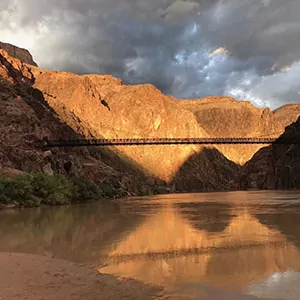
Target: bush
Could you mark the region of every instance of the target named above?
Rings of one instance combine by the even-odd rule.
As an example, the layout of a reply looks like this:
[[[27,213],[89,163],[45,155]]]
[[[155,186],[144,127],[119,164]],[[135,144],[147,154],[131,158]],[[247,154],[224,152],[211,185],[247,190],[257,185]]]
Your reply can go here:
[[[57,174],[53,175],[41,174],[34,174],[32,179],[34,180],[32,184],[34,189],[34,195],[40,198],[42,204],[59,205],[67,204],[71,203],[73,195],[73,185],[71,181],[65,177],[61,175]]]
[[[12,202],[11,201],[10,197],[8,197],[7,193],[7,189],[8,181],[3,178],[1,178],[0,181],[0,203],[4,204],[8,204]]]
[[[118,194],[118,190],[108,183],[103,183],[99,185],[76,178],[68,178],[62,175],[56,174],[51,176],[46,174],[39,173],[35,174],[31,174],[19,175],[11,179],[0,178],[0,203],[7,204],[14,204],[25,207],[31,207],[40,206],[41,204],[54,205],[61,205],[73,203],[79,203],[98,200],[104,197],[111,197]]]
[[[0,202],[7,204],[17,204],[21,206],[34,207],[40,205],[40,199],[34,195],[33,191],[32,180],[32,176],[27,174],[25,175],[20,175],[10,180],[6,179],[1,179],[0,187],[4,190],[2,190]]]
[[[93,201],[98,200],[103,197],[103,194],[99,186],[91,182],[86,181],[78,179],[79,178],[72,178],[73,186],[73,202],[82,202]]]
[[[101,192],[103,197],[112,197],[117,195],[118,193],[118,191],[114,188],[112,184],[103,182],[103,184],[102,182],[100,186]]]

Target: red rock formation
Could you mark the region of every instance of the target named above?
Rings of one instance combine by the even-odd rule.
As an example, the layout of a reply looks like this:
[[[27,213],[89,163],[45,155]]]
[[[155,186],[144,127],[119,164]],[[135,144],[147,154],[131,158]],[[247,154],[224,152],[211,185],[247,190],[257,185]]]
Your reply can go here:
[[[62,139],[66,137],[75,138],[83,138],[68,126],[60,121],[58,117],[44,99],[43,94],[38,90],[31,87],[34,78],[28,65],[23,64],[20,60],[11,58],[4,50],[0,50],[0,166],[0,175],[10,176],[24,171],[29,172],[43,172],[51,174],[55,172],[80,177],[98,182],[106,182],[119,189],[121,195],[137,195],[141,193],[153,193],[153,183],[151,187],[144,175],[128,162],[120,160],[116,155],[109,151],[102,151],[98,149],[63,149],[48,151],[44,151],[38,143],[43,137]]]
[[[64,121],[75,130],[87,136],[110,138],[134,138],[157,137],[203,137],[207,136],[206,132],[199,126],[194,115],[186,110],[178,108],[174,99],[165,96],[157,89],[151,85],[128,86],[122,85],[121,81],[110,76],[98,75],[91,75],[81,76],[68,73],[60,73],[48,71],[42,72],[38,69],[32,69],[35,79],[34,87],[42,91],[48,103]],[[181,165],[189,156],[198,151],[200,147],[192,146],[134,146],[130,147],[119,147],[115,149],[120,155],[128,157],[136,162],[144,172],[168,181],[175,175]],[[102,104],[100,99],[104,99],[109,108]],[[73,114],[79,119],[75,121],[69,115]]]
[[[103,137],[107,138],[130,137],[207,137],[206,133],[198,124],[195,116],[189,111],[179,108],[174,98],[165,96],[152,85],[130,86],[123,85],[121,81],[109,75],[91,75],[81,76],[69,73],[49,71],[23,64],[20,60],[12,58],[2,50],[1,55],[1,76],[15,95],[10,100],[15,107],[25,105],[22,111],[28,110],[25,118],[21,117],[14,126],[21,126],[26,132],[23,138],[16,133],[15,141],[20,146],[27,143],[29,129],[22,122],[27,118],[31,119],[32,127],[41,121],[44,126],[38,137],[34,132],[32,139],[37,140],[46,135],[51,138],[73,139],[75,134],[80,134],[86,137]],[[213,162],[201,154],[201,146],[174,146],[116,147],[112,149],[116,155],[107,162],[112,176],[120,163],[124,161],[138,169],[148,176],[169,181],[176,177],[177,182],[186,181],[187,179],[184,174],[178,172],[182,164],[197,156],[197,161],[200,165],[205,160],[207,168],[201,168],[196,171],[201,173],[193,183],[198,186],[198,190],[206,190],[206,185],[201,183],[201,178],[212,181],[217,189],[222,189],[227,182],[232,180],[236,168],[232,168],[232,164],[222,154],[217,158],[219,162],[214,168],[218,173],[222,173],[227,180],[223,182],[212,177],[214,173],[206,172],[213,167]],[[29,171],[40,170],[39,166],[44,164],[35,157],[33,160],[27,159],[25,163],[31,165],[23,168],[22,162],[24,157],[20,154],[18,164],[15,158],[2,164],[8,167]],[[54,126],[49,120],[43,121],[44,116],[49,109],[54,119],[57,115],[69,130],[60,128],[57,118]],[[68,160],[74,164],[82,165],[78,160],[78,150],[73,150],[74,156]],[[62,168],[55,168],[46,164],[42,170],[49,172],[53,171],[64,172]],[[112,152],[106,148],[96,158],[103,159],[103,153]],[[94,161],[91,168],[95,169],[95,165],[102,171],[98,164],[103,162]],[[5,127],[9,127],[13,119],[6,119]],[[97,177],[94,171],[83,176]],[[35,110],[36,116],[30,115],[30,111],[34,106]],[[176,189],[176,185],[173,180],[173,188]],[[8,108],[5,104],[3,111]],[[37,128],[41,131],[40,124]],[[3,156],[8,157],[8,152]],[[152,183],[158,183],[155,179]],[[63,153],[62,150],[56,153]]]

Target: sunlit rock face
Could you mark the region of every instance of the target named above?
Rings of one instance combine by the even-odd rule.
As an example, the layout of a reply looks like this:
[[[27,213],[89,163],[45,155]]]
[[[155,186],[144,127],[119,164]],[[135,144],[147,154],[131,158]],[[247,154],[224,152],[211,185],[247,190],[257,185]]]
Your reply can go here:
[[[197,100],[179,101],[171,97],[163,95],[158,89],[151,85],[125,86],[120,80],[108,75],[90,75],[80,76],[69,73],[46,71],[35,68],[32,69],[35,78],[34,86],[43,92],[45,98],[63,120],[74,129],[88,137],[107,138],[116,138],[205,137],[277,137],[283,132],[286,124],[293,121],[300,112],[300,104],[287,117],[283,117],[284,113],[284,107],[277,115],[268,109],[260,109],[255,107],[248,102],[239,102],[231,98],[219,97],[214,97]],[[216,148],[221,154],[206,164],[205,170],[214,169],[222,176],[229,179],[210,184],[203,184],[206,176],[209,182],[214,182],[216,177],[211,175],[204,170],[200,170],[195,166],[203,165],[209,160],[203,151],[203,147],[195,146],[158,146],[116,147],[115,151],[134,162],[145,172],[158,177],[168,182],[182,182],[182,175],[178,181],[178,175],[184,165],[188,165],[184,173],[200,174],[189,181],[196,181],[193,185],[185,187],[180,186],[180,190],[197,190],[197,186],[206,189],[215,189],[227,187],[231,185],[230,181],[236,181],[233,174],[237,171],[232,164],[226,158],[239,164],[245,164],[263,145],[222,145],[206,147],[211,149]],[[211,165],[211,161],[218,161],[217,168]],[[104,106],[100,101],[104,99],[108,106]],[[227,166],[229,172],[222,168],[223,164]],[[187,164],[192,158],[193,166]]]
[[[200,126],[211,136],[218,137],[259,137],[264,138],[280,136],[284,131],[285,127],[295,121],[300,114],[300,104],[292,104],[281,107],[276,110],[272,111],[268,108],[263,109],[255,107],[249,101],[238,101],[229,97],[209,97],[198,100],[178,101],[178,105],[194,113]],[[243,165],[252,158],[255,153],[265,145],[220,145],[219,148],[224,155],[229,159],[239,164]]]
[[[99,182],[107,182],[118,189],[122,195],[137,195],[144,192],[153,194],[153,185],[148,184],[144,174],[131,165],[118,158],[113,152],[94,148],[92,152],[86,148],[63,149],[44,151],[39,142],[45,137],[52,139],[63,139],[67,137],[73,139],[83,138],[80,134],[67,125],[61,122],[58,116],[45,101],[43,95],[39,90],[32,88],[34,77],[31,71],[31,66],[25,64],[18,59],[13,58],[4,50],[0,48],[0,166],[0,176],[13,176],[24,172],[44,172],[50,174],[54,172],[72,176],[82,177],[88,180]],[[78,120],[73,114],[72,119]]]
[[[193,113],[178,106],[174,98],[163,95],[158,89],[151,85],[124,86],[120,80],[107,75],[92,75],[80,76],[69,73],[63,73],[44,71],[34,68],[33,73],[36,79],[34,86],[43,92],[46,100],[62,119],[75,130],[88,137],[105,138],[153,138],[208,137],[208,135],[198,123]],[[118,147],[113,150],[128,158],[139,166],[144,172],[158,177],[168,182],[174,178],[182,165],[192,156],[200,152],[202,148],[194,145],[186,146],[144,146]],[[222,156],[220,166],[231,163]],[[105,99],[107,107],[100,102]],[[71,115],[77,116],[75,120]],[[222,172],[222,167],[218,170]]]

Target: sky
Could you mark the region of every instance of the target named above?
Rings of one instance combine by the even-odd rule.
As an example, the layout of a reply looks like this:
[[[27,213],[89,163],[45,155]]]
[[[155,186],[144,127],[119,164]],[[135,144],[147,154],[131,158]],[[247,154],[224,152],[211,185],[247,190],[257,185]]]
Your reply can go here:
[[[181,98],[199,98],[211,95],[221,95],[230,96],[240,100],[250,100],[255,106],[276,108],[287,103],[300,103],[300,0],[50,0],[0,0],[0,40],[28,49],[40,67],[73,72],[80,74],[92,73],[111,74],[121,79],[127,84],[152,83],[166,94]]]

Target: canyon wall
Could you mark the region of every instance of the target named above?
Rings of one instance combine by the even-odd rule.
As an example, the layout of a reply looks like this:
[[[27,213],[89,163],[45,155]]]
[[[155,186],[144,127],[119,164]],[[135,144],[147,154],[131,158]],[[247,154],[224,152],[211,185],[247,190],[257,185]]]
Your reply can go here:
[[[42,138],[55,139],[72,139],[96,137],[112,138],[117,137],[153,137],[208,136],[198,123],[192,112],[177,108],[175,99],[165,96],[152,85],[134,86],[124,86],[121,81],[108,75],[97,75],[79,76],[74,74],[44,70],[24,63],[18,59],[11,57],[5,50],[0,50],[0,94],[1,116],[0,174],[11,175],[23,172],[45,172],[51,174],[55,172],[84,178],[98,182],[105,182],[120,190],[126,195],[134,195],[167,191],[165,182],[171,182],[182,165],[193,155],[200,152],[202,148],[194,146],[121,147],[107,148],[53,149],[49,151],[43,151],[38,143]],[[215,182],[218,189],[222,189],[235,176],[236,166],[221,154],[219,154],[220,163],[216,167],[218,173],[225,173],[225,182],[215,181],[209,167],[199,171],[201,176],[196,175],[198,181],[204,178]],[[208,166],[215,163],[202,156]],[[172,183],[171,189],[176,191],[176,184]],[[105,100],[108,105],[102,105],[101,100]],[[182,180],[187,180],[183,173]]]
[[[210,145],[206,146],[192,145],[122,146],[106,148],[56,149],[45,153],[37,152],[34,142],[46,137],[50,139],[99,138],[222,137],[278,137],[283,133],[286,126],[295,121],[300,114],[300,105],[286,105],[274,111],[256,108],[247,101],[239,101],[226,97],[211,97],[195,100],[180,100],[164,95],[152,85],[124,85],[122,81],[110,75],[78,75],[66,72],[48,71],[26,63],[11,53],[0,49],[0,92],[1,118],[5,121],[0,125],[1,143],[1,169],[9,168],[22,171],[34,171],[41,170],[47,172],[73,173],[96,181],[102,178],[118,178],[118,185],[125,186],[142,177],[142,182],[149,182],[155,186],[168,184],[172,191],[197,191],[235,189],[239,187],[239,176],[242,166],[264,145]],[[30,147],[35,154],[30,154],[20,149]],[[22,152],[15,156],[16,151]],[[127,174],[131,176],[129,181]]]
[[[11,176],[25,172],[42,172],[50,174],[57,173],[82,178],[111,186],[119,191],[120,195],[134,195],[155,193],[155,178],[148,178],[128,161],[121,160],[117,155],[107,149],[90,148],[54,149],[46,151],[41,147],[40,141],[45,137],[56,139],[63,139],[67,137],[73,139],[84,138],[63,122],[44,99],[43,93],[31,86],[34,80],[30,67],[19,60],[10,57],[4,50],[0,50],[0,167],[0,176]]]

